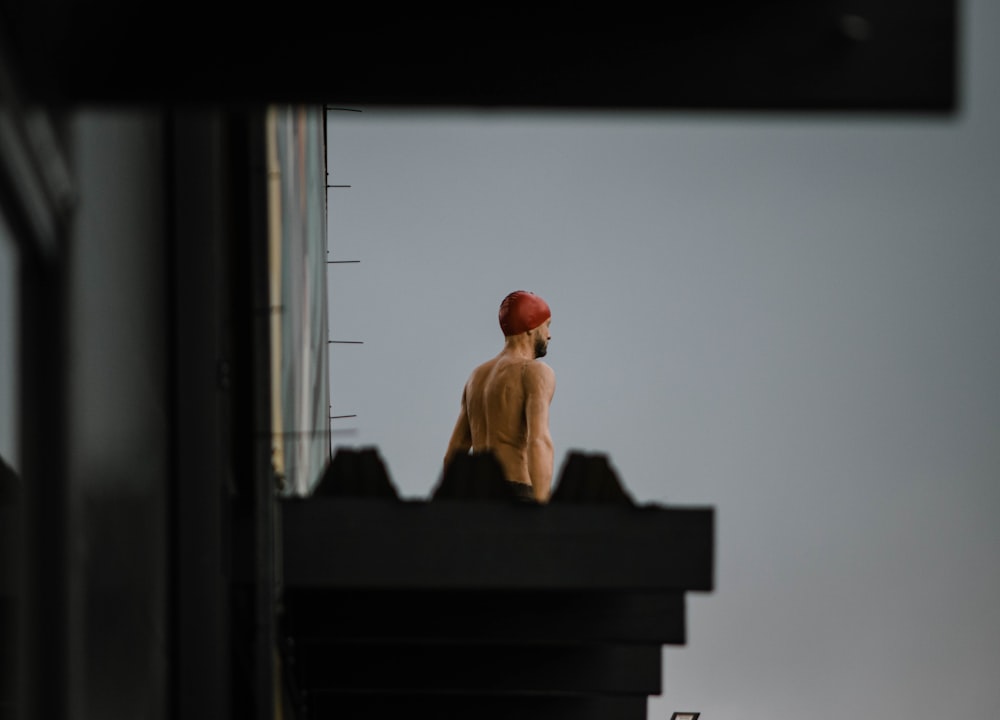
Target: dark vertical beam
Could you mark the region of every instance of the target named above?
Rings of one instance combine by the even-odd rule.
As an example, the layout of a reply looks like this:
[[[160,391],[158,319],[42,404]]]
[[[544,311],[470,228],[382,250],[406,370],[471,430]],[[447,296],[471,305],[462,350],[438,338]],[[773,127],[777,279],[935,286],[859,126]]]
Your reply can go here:
[[[266,121],[263,109],[231,113],[228,118],[231,153],[232,268],[232,296],[235,330],[232,375],[234,386],[233,410],[234,494],[231,505],[234,516],[232,559],[240,567],[249,567],[249,577],[240,577],[233,589],[234,717],[273,720],[275,706],[276,648],[276,506],[275,481],[271,459],[270,334],[271,311],[268,288],[268,233]]]
[[[3,619],[17,629],[16,639],[4,637],[12,700],[17,720],[60,720],[67,717],[69,590],[67,461],[68,430],[66,390],[68,362],[66,228],[73,201],[73,181],[65,159],[59,117],[35,107],[30,114],[22,104],[26,83],[16,59],[9,54],[12,40],[7,23],[0,23],[0,97],[4,116],[0,128],[0,212],[17,248],[18,280],[18,340],[16,347],[19,377],[18,398],[20,461],[17,494],[9,508],[15,516],[18,564],[10,569],[9,615]]]
[[[67,364],[68,423],[66,470],[69,518],[69,708],[74,718],[139,717],[163,720],[169,708],[169,504],[171,495],[169,294],[165,264],[168,257],[162,112],[112,111],[81,112],[72,122],[73,164],[79,178],[80,203],[69,235],[67,309],[70,360]]]
[[[21,717],[25,720],[61,720],[68,717],[68,599],[69,593],[67,455],[67,314],[66,310],[67,268],[61,257],[44,257],[29,250],[21,254],[20,344],[21,354],[21,475],[23,480],[25,560],[20,609],[23,632],[21,660],[24,680]]]
[[[228,265],[225,253],[228,229],[225,186],[224,126],[217,111],[179,111],[171,114],[167,134],[167,167],[170,202],[172,325],[173,366],[171,370],[173,483],[171,523],[172,661],[171,716],[177,720],[216,720],[230,717],[229,624],[229,580],[226,536],[230,531],[224,506],[228,499],[228,358],[224,334],[228,324]]]
[[[271,407],[270,318],[275,309],[270,307],[269,283],[267,190],[268,174],[266,145],[267,129],[264,115],[253,113],[250,120],[249,151],[252,163],[250,177],[251,200],[249,208],[252,215],[250,241],[256,326],[253,337],[255,349],[254,374],[255,421],[254,464],[254,500],[255,600],[256,642],[254,647],[255,677],[254,689],[256,700],[253,717],[259,720],[273,720],[275,704],[275,658],[276,635],[275,618],[276,567],[276,488],[272,462]]]
[[[17,247],[18,271],[18,351],[19,385],[17,402],[20,424],[20,495],[17,502],[21,559],[13,582],[15,595],[13,617],[19,632],[16,646],[11,648],[18,683],[13,693],[20,712],[16,717],[25,720],[61,720],[67,716],[69,652],[68,472],[68,339],[66,229],[73,202],[72,178],[66,162],[56,116],[46,112],[28,113],[22,104],[24,80],[17,65],[7,53],[9,36],[4,27],[0,43],[0,97],[3,103],[4,121],[0,126],[0,208]]]

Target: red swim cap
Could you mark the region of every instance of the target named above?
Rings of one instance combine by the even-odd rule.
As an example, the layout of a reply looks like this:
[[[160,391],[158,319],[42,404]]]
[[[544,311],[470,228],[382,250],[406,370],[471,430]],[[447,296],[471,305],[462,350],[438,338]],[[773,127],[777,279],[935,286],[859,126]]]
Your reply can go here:
[[[518,290],[507,295],[501,303],[499,311],[499,323],[505,336],[516,335],[538,327],[551,316],[549,306],[542,298],[529,291]]]

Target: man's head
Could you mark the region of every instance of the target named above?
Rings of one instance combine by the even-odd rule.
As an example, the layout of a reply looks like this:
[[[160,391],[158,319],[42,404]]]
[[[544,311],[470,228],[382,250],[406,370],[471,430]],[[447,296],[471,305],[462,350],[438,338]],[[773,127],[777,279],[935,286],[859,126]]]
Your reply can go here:
[[[505,336],[516,335],[536,328],[551,316],[549,305],[539,296],[529,291],[519,290],[510,293],[502,301],[499,311],[499,323]]]
[[[535,357],[542,357],[546,354],[549,337],[547,330],[547,323],[551,317],[550,306],[539,296],[529,291],[519,290],[507,295],[501,303],[499,311],[499,322],[505,337],[532,331],[545,325],[547,332],[540,332],[534,340]]]

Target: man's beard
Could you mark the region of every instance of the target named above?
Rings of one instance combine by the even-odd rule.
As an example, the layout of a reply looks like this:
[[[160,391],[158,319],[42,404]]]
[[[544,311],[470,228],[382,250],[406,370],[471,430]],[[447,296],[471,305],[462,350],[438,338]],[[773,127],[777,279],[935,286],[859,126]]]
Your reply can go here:
[[[536,359],[544,357],[547,353],[547,341],[546,341],[540,337],[536,339],[534,349],[534,354]]]

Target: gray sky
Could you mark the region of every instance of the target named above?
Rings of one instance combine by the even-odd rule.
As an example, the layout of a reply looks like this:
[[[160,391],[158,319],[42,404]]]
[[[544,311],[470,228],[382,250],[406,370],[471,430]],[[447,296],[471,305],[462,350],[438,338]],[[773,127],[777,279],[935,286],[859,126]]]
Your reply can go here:
[[[516,288],[538,292],[554,310],[548,361],[558,378],[550,417],[558,470],[569,449],[606,452],[637,502],[717,508],[717,590],[688,597],[688,645],[664,648],[664,694],[649,701],[650,720],[667,719],[673,710],[701,710],[704,720],[879,718],[1000,718],[1000,328],[1000,142],[1000,55],[990,29],[1000,27],[1000,7],[983,0],[965,2],[964,108],[956,118],[819,118],[660,114],[413,113],[370,108],[331,114],[328,129],[330,183],[353,186],[330,191],[330,259],[362,262],[329,266],[331,338],[365,343],[331,346],[332,413],[358,416],[334,422],[337,446],[377,446],[401,495],[421,499],[433,490],[467,373],[503,345],[495,314],[502,296]]]

